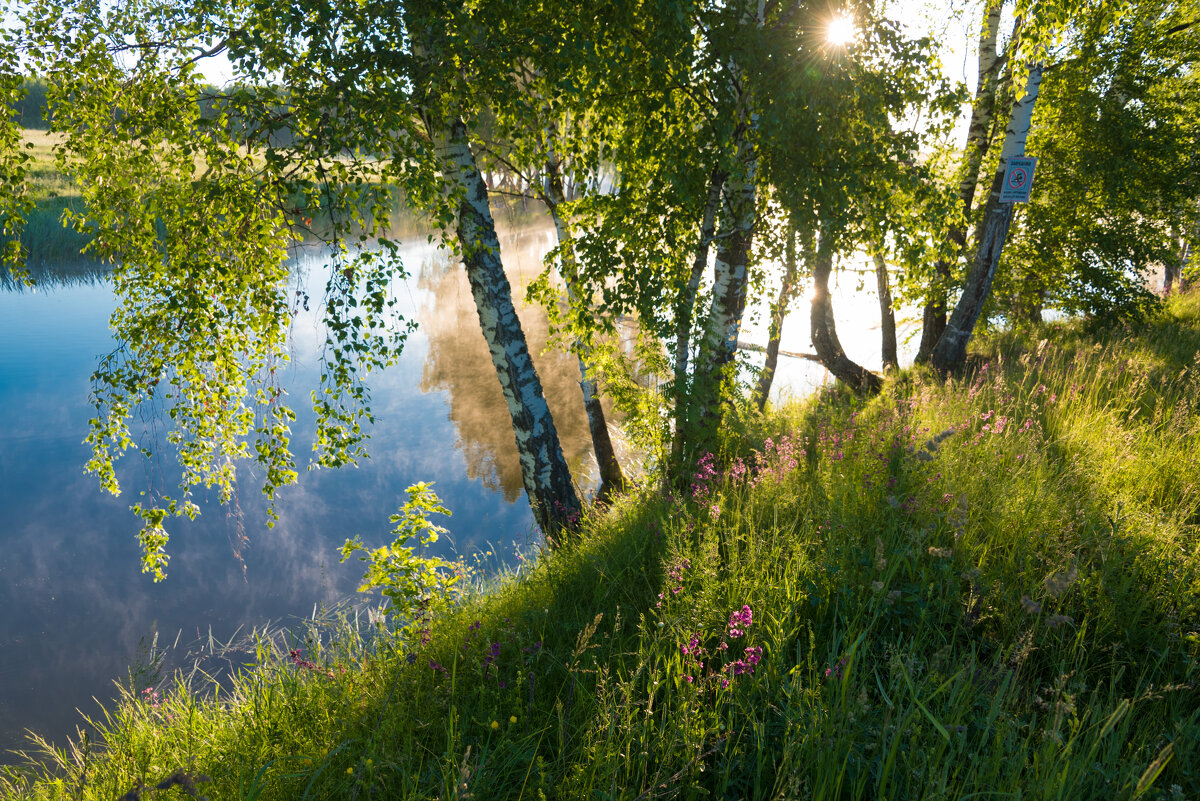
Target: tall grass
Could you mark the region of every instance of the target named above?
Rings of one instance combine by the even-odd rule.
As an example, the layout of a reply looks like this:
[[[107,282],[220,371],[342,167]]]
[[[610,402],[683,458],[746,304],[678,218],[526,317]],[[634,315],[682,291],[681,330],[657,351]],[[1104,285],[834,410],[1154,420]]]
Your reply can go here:
[[[26,189],[35,206],[24,224],[21,239],[30,273],[37,274],[50,269],[55,273],[62,272],[67,280],[83,277],[86,272],[95,272],[94,259],[87,259],[81,254],[88,241],[87,237],[63,225],[62,218],[65,209],[78,211],[83,207],[78,189],[56,166],[53,147],[60,141],[60,137],[47,131],[26,129],[23,133],[23,142],[31,159],[26,172]],[[0,284],[8,286],[15,283],[7,271],[0,270]]]
[[[41,754],[42,764],[7,770],[5,795],[14,798],[114,798],[143,785],[194,786],[212,799],[379,798],[1182,799],[1200,796],[1200,469],[1200,296],[1177,297],[1144,329],[1095,335],[1069,324],[992,338],[962,377],[945,380],[921,371],[906,372],[869,403],[837,391],[749,422],[720,455],[701,461],[693,487],[675,496],[646,488],[588,516],[578,539],[478,585],[454,610],[397,635],[388,625],[342,623],[302,634],[302,642],[263,637],[252,662],[223,690],[207,693],[195,680],[132,688],[97,726],[102,740]]]

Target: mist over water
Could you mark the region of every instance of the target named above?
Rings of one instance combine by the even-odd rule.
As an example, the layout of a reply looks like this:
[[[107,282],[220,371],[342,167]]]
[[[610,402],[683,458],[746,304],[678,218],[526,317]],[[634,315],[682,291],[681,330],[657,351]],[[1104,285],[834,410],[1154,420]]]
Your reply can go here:
[[[150,485],[169,492],[174,483],[170,466],[155,466],[130,452],[118,465],[124,495],[112,498],[82,469],[90,453],[83,441],[91,415],[90,376],[100,358],[115,346],[107,323],[115,301],[102,268],[76,265],[40,271],[36,288],[0,285],[0,487],[0,684],[0,762],[14,761],[8,750],[27,747],[26,728],[58,742],[74,732],[81,712],[95,716],[108,698],[157,633],[160,648],[178,642],[174,665],[210,633],[219,641],[270,621],[282,624],[353,596],[361,574],[359,562],[338,563],[338,547],[357,535],[374,547],[389,541],[389,517],[403,501],[406,486],[430,480],[452,514],[439,549],[464,555],[493,551],[492,564],[512,558],[515,549],[536,547],[536,530],[523,491],[509,418],[480,328],[464,272],[445,252],[416,236],[400,252],[411,278],[392,289],[406,317],[420,322],[397,365],[369,379],[374,416],[368,462],[344,470],[303,470],[315,426],[307,395],[316,385],[324,333],[316,307],[299,313],[291,328],[292,360],[280,382],[298,414],[291,441],[302,471],[297,485],[280,491],[277,526],[268,530],[259,476],[249,467],[240,472],[237,506],[250,541],[240,560],[233,554],[239,526],[235,515],[200,493],[201,515],[194,521],[170,520],[168,579],[156,585],[142,572],[135,534],[141,524],[128,508]],[[594,491],[596,471],[578,386],[578,360],[548,347],[545,312],[521,305],[520,314],[573,474],[584,492]],[[836,297],[842,341],[851,357],[879,367],[878,307],[872,294],[855,292],[853,277],[845,275]],[[532,225],[501,233],[501,250],[517,301],[542,269],[542,257],[555,243],[550,225]],[[774,394],[801,394],[822,383],[824,369],[803,360],[781,358]],[[319,254],[298,257],[293,280],[314,298],[321,297],[327,265]],[[807,303],[800,299],[784,330],[783,349],[810,352]],[[743,340],[766,345],[765,317],[750,310]],[[164,420],[141,416],[132,423],[135,434],[165,432]]]

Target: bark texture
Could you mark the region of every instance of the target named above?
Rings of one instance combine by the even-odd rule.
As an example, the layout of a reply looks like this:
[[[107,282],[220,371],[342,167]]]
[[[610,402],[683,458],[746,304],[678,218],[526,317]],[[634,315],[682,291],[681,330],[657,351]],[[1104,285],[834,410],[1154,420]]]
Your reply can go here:
[[[674,372],[675,434],[672,443],[672,452],[677,462],[682,453],[689,409],[691,401],[688,378],[690,356],[692,321],[696,299],[703,273],[707,266],[711,243],[715,235],[716,216],[720,203],[726,175],[718,166],[711,174],[702,219],[700,234],[689,278],[676,304],[676,339]]]
[[[578,359],[580,374],[580,387],[587,416],[594,454],[598,465],[601,481],[596,500],[606,501],[613,493],[625,489],[625,480],[614,450],[604,411],[599,396],[594,366],[590,362],[590,351],[584,342],[576,340],[573,347]],[[554,152],[552,136],[548,136],[545,194],[559,244],[565,247],[561,272],[567,287],[569,301],[574,305],[578,297],[575,274],[576,266],[571,243],[572,239],[568,225],[562,214],[561,205],[565,200],[560,167]]]
[[[1041,82],[1043,66],[1039,63],[1030,67],[1024,96],[1013,104],[999,163],[981,221],[975,255],[963,292],[931,357],[932,364],[941,371],[960,366],[965,359],[967,345],[990,291],[1016,204],[999,202],[1004,173],[1010,158],[1023,155]]]
[[[837,335],[832,302],[828,284],[832,268],[834,252],[833,247],[826,237],[822,235],[813,264],[814,288],[810,314],[811,336],[814,347],[824,366],[838,379],[849,385],[857,392],[873,394],[879,392],[883,385],[882,380],[876,375],[850,359],[844,352]]]
[[[794,226],[789,225],[788,237],[785,249],[784,272],[779,294],[773,306],[765,361],[756,390],[755,397],[759,410],[764,411],[773,382],[774,375],[777,369],[783,323],[798,282],[796,243],[797,233]]]
[[[701,419],[712,420],[716,414],[720,380],[736,354],[738,335],[747,297],[748,264],[757,212],[757,175],[759,154],[755,139],[756,127],[746,74],[734,56],[728,60],[729,87],[733,99],[734,161],[723,188],[723,232],[715,258],[713,296],[702,342],[697,370],[704,387],[697,404]],[[742,0],[742,19],[744,24],[763,28],[764,8],[762,1]]]
[[[723,192],[723,218],[727,222],[715,257],[713,295],[702,344],[698,369],[707,376],[717,376],[733,359],[742,317],[745,310],[749,255],[751,250],[756,209],[756,189],[757,153],[746,124],[742,126],[737,138],[737,164],[725,184]]]
[[[457,210],[457,234],[479,320],[510,414],[520,460],[523,483],[537,522],[543,533],[552,538],[576,523],[582,511],[543,390],[512,300],[510,285],[501,262],[499,244],[485,186],[469,144],[465,124],[457,118],[444,127],[427,122],[446,170],[446,176],[462,193]]]
[[[978,45],[978,67],[977,84],[961,171],[962,175],[959,186],[959,198],[962,204],[963,219],[951,227],[947,235],[957,255],[966,245],[966,221],[970,216],[979,180],[979,172],[990,143],[989,133],[992,124],[996,102],[997,78],[1001,62],[997,49],[997,42],[1002,6],[1001,0],[990,0],[985,7],[985,15]],[[924,307],[922,335],[916,358],[917,363],[926,362],[945,329],[947,321],[946,295],[951,276],[951,262],[940,258],[935,264],[936,282]]]
[[[873,254],[877,284],[877,290],[881,314],[881,328],[882,338],[881,349],[882,361],[885,371],[889,368],[895,371],[899,369],[895,318],[887,265],[881,251],[877,248]]]

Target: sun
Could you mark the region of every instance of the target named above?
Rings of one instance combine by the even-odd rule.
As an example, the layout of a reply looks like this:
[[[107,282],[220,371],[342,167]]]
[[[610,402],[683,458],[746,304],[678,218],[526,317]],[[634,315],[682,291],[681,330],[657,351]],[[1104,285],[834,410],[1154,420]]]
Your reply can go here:
[[[826,39],[833,46],[843,46],[848,44],[855,38],[856,28],[853,16],[846,12],[842,12],[830,20],[826,32]]]

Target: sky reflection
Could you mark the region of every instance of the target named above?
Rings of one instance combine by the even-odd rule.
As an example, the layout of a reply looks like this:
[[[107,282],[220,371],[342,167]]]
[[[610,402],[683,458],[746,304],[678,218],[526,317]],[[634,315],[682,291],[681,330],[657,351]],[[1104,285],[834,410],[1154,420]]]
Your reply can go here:
[[[101,270],[73,265],[60,282],[48,273],[37,289],[0,288],[0,508],[0,655],[0,762],[13,761],[8,749],[27,747],[24,728],[61,741],[80,721],[76,708],[93,716],[114,693],[113,681],[126,677],[142,643],[158,632],[161,646],[179,640],[184,651],[209,635],[225,641],[237,630],[307,616],[316,604],[331,605],[353,595],[361,574],[358,562],[339,564],[338,547],[358,535],[371,547],[387,542],[390,516],[404,500],[407,485],[429,480],[454,514],[438,550],[466,555],[492,549],[501,560],[534,543],[534,523],[523,493],[510,424],[462,269],[420,236],[400,250],[412,278],[393,289],[406,317],[420,321],[398,365],[369,379],[376,424],[371,428],[370,458],[355,469],[302,471],[298,484],[279,493],[277,526],[267,530],[265,505],[254,470],[242,468],[237,502],[250,540],[240,562],[233,552],[238,526],[212,497],[197,497],[203,513],[194,522],[170,521],[168,580],[157,585],[140,572],[136,517],[127,509],[150,480],[171,483],[169,467],[157,474],[131,453],[117,469],[125,494],[118,499],[104,494],[95,479],[84,475],[91,371],[113,345],[107,322],[115,300]],[[595,489],[595,467],[580,398],[576,358],[547,348],[546,316],[539,309],[521,308],[520,313],[572,471],[584,492]],[[324,333],[314,305],[295,319],[290,332],[292,360],[280,382],[298,413],[292,445],[302,465],[314,432],[308,392],[316,385]],[[837,301],[841,337],[850,356],[878,368],[878,310],[873,294],[857,291],[845,277]],[[536,226],[501,233],[502,251],[517,300],[541,270],[542,257],[554,243],[551,227]],[[812,363],[782,358],[775,391],[801,393],[822,382],[824,370]],[[326,266],[319,256],[299,259],[294,278],[315,299],[321,296]],[[800,303],[786,325],[783,349],[810,352],[806,304]],[[765,345],[765,315],[750,310],[744,340]]]
[[[127,507],[150,480],[170,481],[169,468],[156,475],[132,453],[118,463],[124,496],[113,499],[84,471],[91,371],[113,344],[107,322],[114,303],[109,283],[74,280],[0,292],[0,406],[6,413],[0,432],[0,594],[0,751],[28,746],[22,731],[28,727],[57,740],[73,731],[81,711],[98,714],[93,698],[108,699],[137,656],[138,643],[160,632],[160,642],[190,645],[209,634],[225,640],[237,629],[309,615],[315,604],[333,604],[353,594],[361,575],[359,562],[339,564],[338,547],[355,535],[374,547],[388,541],[390,516],[404,500],[407,485],[430,480],[453,514],[439,549],[465,555],[493,549],[501,559],[532,543],[535,528],[516,473],[506,467],[515,448],[503,404],[501,421],[478,407],[494,401],[484,389],[497,383],[473,309],[442,305],[459,274],[437,250],[422,243],[403,251],[409,270],[428,263],[429,289],[415,278],[395,290],[407,316],[422,321],[397,365],[369,380],[376,419],[369,446],[372,458],[353,469],[302,471],[297,485],[280,491],[276,528],[265,528],[265,507],[253,469],[241,469],[238,503],[250,541],[240,564],[233,551],[237,525],[212,497],[197,497],[203,513],[193,522],[171,521],[169,578],[157,586],[141,573],[135,533],[140,524]],[[323,332],[314,311],[297,319],[291,330],[292,361],[282,382],[298,412],[292,444],[302,465],[314,430],[308,394],[316,383]],[[545,234],[503,236],[504,257],[532,279],[550,242]],[[307,259],[295,273],[316,299],[324,280],[321,260]],[[543,366],[537,352],[546,335],[530,334],[542,373],[554,373],[562,359]],[[565,413],[559,425],[568,429],[583,420]],[[526,312],[522,318],[532,326],[540,316]],[[574,386],[572,376],[550,383]],[[586,439],[586,425],[572,440]]]

